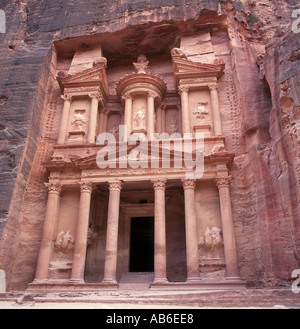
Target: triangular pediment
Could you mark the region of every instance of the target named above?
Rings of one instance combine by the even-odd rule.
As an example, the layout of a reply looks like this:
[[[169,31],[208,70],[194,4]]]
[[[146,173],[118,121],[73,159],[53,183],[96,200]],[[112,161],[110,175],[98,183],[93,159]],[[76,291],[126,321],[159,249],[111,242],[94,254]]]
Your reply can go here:
[[[225,64],[223,60],[216,60],[212,63],[208,63],[196,62],[189,60],[185,54],[179,49],[174,49],[171,53],[172,57],[174,74],[177,86],[179,84],[179,80],[182,79],[193,78],[191,79],[206,78],[211,78],[218,79],[224,74]]]
[[[92,87],[99,88],[104,91],[107,96],[108,94],[108,85],[106,73],[106,62],[99,62],[91,68],[82,71],[72,75],[67,74],[63,72],[59,72],[57,77],[57,81],[58,81],[63,93],[65,89],[71,88],[88,87]]]

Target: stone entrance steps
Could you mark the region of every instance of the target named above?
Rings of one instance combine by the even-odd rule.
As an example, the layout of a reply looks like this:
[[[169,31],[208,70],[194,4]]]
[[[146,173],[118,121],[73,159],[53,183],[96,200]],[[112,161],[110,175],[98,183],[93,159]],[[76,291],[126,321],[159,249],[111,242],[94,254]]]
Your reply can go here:
[[[119,290],[149,290],[150,288],[150,283],[152,283],[154,278],[154,273],[152,272],[129,272],[127,273],[123,273],[119,282]]]

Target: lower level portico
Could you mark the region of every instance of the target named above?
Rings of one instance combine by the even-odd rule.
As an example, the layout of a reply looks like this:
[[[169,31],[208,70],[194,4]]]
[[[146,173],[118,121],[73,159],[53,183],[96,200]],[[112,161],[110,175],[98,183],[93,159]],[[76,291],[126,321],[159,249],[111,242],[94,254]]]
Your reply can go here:
[[[169,179],[167,175],[152,175],[138,179],[129,176],[119,179],[112,177],[108,181],[86,178],[75,184],[63,179],[63,175],[48,184],[49,191],[47,208],[35,279],[28,287],[29,291],[56,290],[73,290],[118,289],[120,282],[124,282],[130,273],[138,276],[147,273],[152,273],[148,282],[151,289],[189,289],[227,288],[244,286],[238,275],[237,255],[229,189],[230,177],[223,173],[207,179],[186,179],[185,175],[180,174]]]

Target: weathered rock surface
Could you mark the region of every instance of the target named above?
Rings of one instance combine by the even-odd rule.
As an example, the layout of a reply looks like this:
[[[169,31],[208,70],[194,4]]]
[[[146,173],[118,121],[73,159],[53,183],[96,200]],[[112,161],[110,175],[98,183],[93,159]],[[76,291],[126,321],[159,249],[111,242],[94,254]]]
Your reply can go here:
[[[87,36],[118,32],[132,39],[133,45],[143,41],[146,49],[149,44],[145,30],[158,38],[169,39],[170,45],[176,44],[176,36],[192,22],[196,31],[210,30],[217,26],[229,34],[221,33],[201,47],[203,53],[211,53],[211,48],[232,67],[232,73],[227,74],[220,96],[228,105],[221,111],[228,151],[237,155],[230,170],[233,177],[231,192],[233,211],[239,254],[240,273],[244,280],[272,285],[280,280],[290,280],[291,272],[300,266],[300,215],[299,211],[300,163],[299,155],[300,77],[299,51],[300,47],[300,35],[290,31],[292,19],[291,12],[300,6],[296,0],[279,1],[263,0],[252,1],[206,0],[161,0],[141,1],[125,0],[107,1],[85,0],[80,2],[55,0],[51,1],[2,1],[0,6],[7,14],[7,34],[0,34],[0,71],[0,267],[6,271],[9,289],[23,289],[33,280],[45,211],[46,197],[44,183],[47,179],[47,173],[41,162],[49,158],[56,137],[59,117],[51,109],[56,107],[57,95],[51,93],[55,80],[55,69],[52,64],[52,43],[76,37]],[[44,113],[45,104],[51,104]]]

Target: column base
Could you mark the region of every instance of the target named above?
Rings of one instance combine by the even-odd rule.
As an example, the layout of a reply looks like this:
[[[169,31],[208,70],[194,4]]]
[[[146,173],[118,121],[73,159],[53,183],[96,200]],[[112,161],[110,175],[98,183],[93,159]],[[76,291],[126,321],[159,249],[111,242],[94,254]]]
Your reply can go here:
[[[36,285],[41,284],[45,284],[49,282],[49,280],[47,279],[34,279],[34,281],[30,284],[38,284]]]
[[[70,279],[69,282],[69,284],[84,284],[85,283],[84,280],[80,279]]]
[[[240,277],[227,277],[226,276],[225,281],[236,282],[243,283],[243,282]]]
[[[189,283],[191,284],[195,284],[200,283],[202,282],[200,276],[198,277],[191,277],[187,278],[187,279],[186,283],[189,284]]]
[[[167,278],[155,278],[153,282],[150,284],[153,285],[168,284],[169,282]]]
[[[118,286],[118,282],[116,280],[112,279],[104,279],[101,283],[101,285],[114,286]]]

